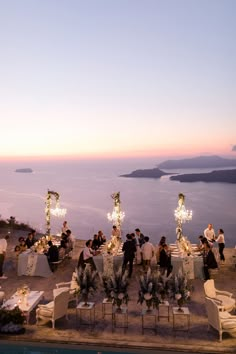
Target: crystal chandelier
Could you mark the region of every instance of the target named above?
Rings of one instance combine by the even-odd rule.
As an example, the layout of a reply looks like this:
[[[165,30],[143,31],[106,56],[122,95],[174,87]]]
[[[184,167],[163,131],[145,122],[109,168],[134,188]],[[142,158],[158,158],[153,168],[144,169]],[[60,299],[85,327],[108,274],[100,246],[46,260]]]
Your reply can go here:
[[[55,208],[51,208],[50,211],[53,216],[60,217],[64,217],[66,215],[67,211],[68,210],[64,208],[60,208],[60,207],[59,203],[58,203]]]
[[[179,240],[182,236],[182,224],[188,221],[192,220],[192,211],[186,209],[184,204],[185,200],[185,196],[181,193],[179,195],[178,205],[174,212],[175,219],[177,222],[177,230],[176,228],[177,237]]]
[[[118,193],[113,193],[111,196],[114,201],[114,205],[112,213],[107,213],[107,217],[109,221],[112,221],[120,230],[121,224],[123,222],[125,215],[125,214],[122,210],[121,212],[120,203],[121,205],[120,198],[120,192],[116,192]]]

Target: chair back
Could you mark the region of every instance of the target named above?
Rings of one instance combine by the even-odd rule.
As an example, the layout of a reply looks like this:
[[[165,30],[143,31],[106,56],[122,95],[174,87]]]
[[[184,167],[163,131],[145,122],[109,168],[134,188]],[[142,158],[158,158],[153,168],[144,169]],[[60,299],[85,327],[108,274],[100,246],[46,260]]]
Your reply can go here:
[[[53,316],[54,320],[58,319],[66,315],[67,313],[68,306],[69,300],[69,288],[58,288],[60,289],[55,289],[53,290],[54,296],[54,309]]]
[[[77,280],[77,273],[75,272],[73,272],[72,277],[70,284],[70,289],[73,290],[77,290],[79,287]]]
[[[207,314],[208,318],[208,323],[214,328],[219,331],[221,330],[221,324],[219,312],[219,309],[217,305],[213,300],[208,297],[205,298]]]
[[[216,292],[214,283],[214,279],[210,279],[208,280],[204,283],[204,285],[205,295],[210,298],[216,298]]]

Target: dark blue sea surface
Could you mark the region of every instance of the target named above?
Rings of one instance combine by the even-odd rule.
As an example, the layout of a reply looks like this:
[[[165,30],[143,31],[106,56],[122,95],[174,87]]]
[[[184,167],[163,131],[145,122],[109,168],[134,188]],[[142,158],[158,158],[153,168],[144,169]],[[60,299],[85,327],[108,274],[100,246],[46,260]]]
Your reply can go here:
[[[45,215],[45,197],[48,189],[58,192],[60,196],[60,203],[61,207],[67,208],[66,220],[76,238],[85,239],[91,238],[101,228],[106,236],[110,237],[112,224],[107,219],[107,213],[112,211],[113,206],[112,193],[120,191],[122,209],[125,213],[125,217],[122,227],[123,235],[139,227],[144,234],[149,236],[155,245],[163,234],[167,237],[168,242],[174,242],[176,238],[176,223],[174,219],[174,211],[177,206],[179,192],[185,194],[186,198],[185,204],[187,209],[191,209],[193,213],[193,220],[183,226],[183,233],[193,242],[198,242],[198,236],[202,234],[208,223],[212,223],[216,232],[220,227],[225,231],[226,247],[234,247],[236,243],[234,235],[236,228],[236,184],[198,182],[194,183],[181,183],[177,181],[170,181],[168,176],[164,176],[160,179],[147,179],[123,178],[118,175],[129,173],[135,169],[156,167],[160,160],[151,159],[123,159],[46,161],[10,162],[1,163],[0,186],[0,213],[3,219],[14,215],[17,220],[29,223],[39,231],[44,232],[46,228]],[[52,233],[59,233],[63,220],[51,216],[51,227]],[[15,173],[16,168],[28,168],[33,168],[33,173]],[[202,171],[207,172],[211,170],[186,170],[180,171],[166,171],[173,172],[194,173]]]

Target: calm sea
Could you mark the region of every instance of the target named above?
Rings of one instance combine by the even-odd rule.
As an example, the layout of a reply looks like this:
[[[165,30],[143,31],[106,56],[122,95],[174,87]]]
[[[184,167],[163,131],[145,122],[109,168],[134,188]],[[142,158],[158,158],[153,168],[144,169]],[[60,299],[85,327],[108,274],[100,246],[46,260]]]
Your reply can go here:
[[[121,206],[126,215],[122,226],[123,234],[131,232],[138,226],[144,234],[149,236],[153,242],[157,243],[162,235],[166,235],[169,243],[176,240],[174,213],[178,200],[178,195],[181,191],[186,197],[186,208],[193,210],[193,220],[183,226],[184,234],[193,242],[198,242],[198,235],[202,234],[208,223],[213,223],[215,229],[224,228],[227,247],[235,247],[236,217],[236,185],[220,183],[182,183],[175,181],[170,181],[168,176],[156,180],[152,179],[135,179],[118,177],[122,174],[128,173],[135,169],[155,167],[160,161],[153,158],[144,160],[138,159],[133,159],[62,161],[18,162],[1,163],[0,186],[0,214],[3,219],[14,215],[18,221],[26,222],[41,232],[45,232],[45,199],[48,188],[59,193],[61,207],[67,208],[66,220],[76,238],[85,239],[90,238],[101,228],[106,236],[110,237],[112,224],[107,220],[106,214],[112,211],[113,206],[112,193],[120,191],[121,195]],[[60,232],[63,220],[51,216],[51,229],[54,234]],[[33,169],[34,173],[16,173],[14,169],[28,167]],[[201,171],[182,170],[184,173]],[[208,172],[205,168],[203,171]]]

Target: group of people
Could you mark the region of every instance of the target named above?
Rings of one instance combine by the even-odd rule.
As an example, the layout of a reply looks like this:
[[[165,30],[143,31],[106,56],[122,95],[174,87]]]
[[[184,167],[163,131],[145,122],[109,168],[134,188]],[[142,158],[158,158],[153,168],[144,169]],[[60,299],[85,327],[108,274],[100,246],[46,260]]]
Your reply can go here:
[[[62,226],[61,233],[61,238],[59,246],[54,245],[51,240],[47,241],[45,236],[42,237],[41,242],[44,246],[44,252],[48,259],[49,264],[52,270],[53,270],[52,262],[53,263],[57,262],[62,259],[72,251],[74,246],[74,238],[70,229],[69,229],[67,221],[64,221]],[[36,230],[31,230],[28,234],[26,239],[22,236],[18,238],[18,243],[15,247],[14,251],[16,252],[17,256],[21,253],[25,251],[35,245],[38,240],[36,236]]]
[[[54,263],[55,263],[64,259],[66,257],[64,256],[69,256],[70,252],[73,250],[74,246],[74,242],[75,240],[71,230],[69,229],[67,221],[64,221],[62,227],[61,232],[61,236],[60,245],[58,246],[54,245],[52,241],[48,241],[48,245],[49,247],[47,253],[46,253],[51,270],[54,271],[55,268]]]
[[[103,233],[102,230],[99,230],[97,234],[94,234],[93,241],[92,239],[92,244],[91,248],[96,251],[97,250],[101,247],[100,246],[104,244],[105,242],[106,244],[106,237]]]
[[[203,262],[204,266],[203,267],[205,280],[211,279],[210,278],[210,270],[213,269],[217,269],[218,267],[214,250],[214,243],[216,242],[218,243],[218,247],[220,259],[221,262],[225,262],[224,250],[225,246],[225,240],[224,233],[223,229],[220,228],[218,231],[218,235],[216,237],[214,229],[212,224],[208,224],[208,226],[204,231],[204,236],[202,235],[199,236],[200,243],[199,248],[202,252],[203,258]]]
[[[16,248],[14,249],[17,255],[17,256],[21,253],[32,247],[35,243],[37,241],[36,236],[36,230],[31,230],[28,234],[26,240],[25,238],[21,236],[18,240],[18,244],[14,247]]]

